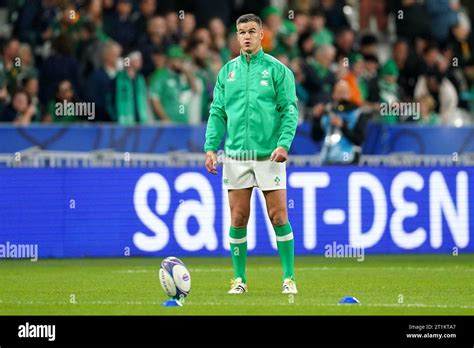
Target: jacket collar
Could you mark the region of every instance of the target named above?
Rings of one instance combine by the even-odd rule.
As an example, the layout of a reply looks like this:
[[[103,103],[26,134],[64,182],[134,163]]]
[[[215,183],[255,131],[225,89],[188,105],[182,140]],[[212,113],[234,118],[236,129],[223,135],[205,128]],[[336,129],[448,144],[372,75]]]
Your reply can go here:
[[[250,58],[250,62],[255,61],[257,61],[261,59],[264,55],[263,49],[262,48],[255,54],[249,54]],[[244,54],[242,50],[240,52],[240,57],[242,61],[246,63],[247,61],[245,52]]]

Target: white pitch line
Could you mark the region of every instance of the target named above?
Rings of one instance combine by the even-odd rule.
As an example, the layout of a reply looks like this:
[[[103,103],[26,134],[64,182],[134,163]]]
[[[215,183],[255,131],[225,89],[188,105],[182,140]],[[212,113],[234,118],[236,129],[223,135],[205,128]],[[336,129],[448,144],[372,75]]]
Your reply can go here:
[[[298,271],[355,271],[372,270],[395,271],[404,271],[435,272],[447,272],[451,271],[474,272],[474,268],[458,268],[454,267],[452,268],[440,267],[436,268],[426,267],[367,267],[363,266],[357,267],[336,267],[338,266],[330,267],[325,266],[321,267],[294,267]],[[199,272],[197,273],[218,272],[231,272],[233,268],[193,268],[189,267],[190,273]],[[121,270],[113,271],[113,273],[126,273],[130,274],[139,273],[146,273],[157,272],[157,270],[147,269],[137,269],[135,270]],[[264,267],[265,270],[281,270],[281,267],[268,266],[270,267]],[[251,271],[251,265],[249,271]]]
[[[77,301],[75,304],[65,301],[56,302],[52,301],[0,301],[0,304],[9,305],[91,305],[161,305],[162,301]],[[347,307],[380,307],[403,308],[433,308],[456,309],[474,309],[474,305],[457,305],[435,304],[409,303],[402,304],[394,303],[370,303],[351,306],[334,303],[313,303],[309,306],[322,307],[344,306]],[[230,306],[239,305],[231,302],[211,302],[213,301],[200,302],[186,301],[185,304],[190,305]],[[254,303],[248,303],[249,305],[256,306],[263,306],[267,307],[272,306],[294,306],[303,305],[296,302],[298,297],[295,297],[295,303],[274,303],[270,304]]]

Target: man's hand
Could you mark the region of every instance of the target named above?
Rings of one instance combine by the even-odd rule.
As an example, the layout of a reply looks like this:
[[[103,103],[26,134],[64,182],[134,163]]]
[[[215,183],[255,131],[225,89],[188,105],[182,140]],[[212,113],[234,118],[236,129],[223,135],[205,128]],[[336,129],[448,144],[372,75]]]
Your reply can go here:
[[[208,151],[206,154],[205,165],[209,173],[214,174],[214,175],[217,174],[216,168],[217,164],[217,156],[215,152],[213,151]]]
[[[288,158],[288,152],[285,148],[281,147],[278,147],[272,152],[270,160],[272,161],[279,162],[285,162]]]
[[[330,121],[331,125],[335,126],[339,128],[342,128],[344,124],[344,122],[342,118],[338,116],[333,116]]]
[[[325,109],[325,105],[323,103],[319,103],[315,105],[312,110],[313,116],[313,117],[318,118],[320,118],[324,113]]]

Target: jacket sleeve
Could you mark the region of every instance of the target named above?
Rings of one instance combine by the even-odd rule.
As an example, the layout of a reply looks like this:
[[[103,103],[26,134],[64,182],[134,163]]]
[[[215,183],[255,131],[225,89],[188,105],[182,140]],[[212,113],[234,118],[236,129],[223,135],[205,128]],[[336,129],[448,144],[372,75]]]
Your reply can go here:
[[[283,147],[288,151],[294,138],[298,121],[298,113],[296,92],[294,76],[290,69],[285,67],[282,72],[282,76],[276,80],[276,91],[277,95],[276,97],[277,109],[281,116],[280,135],[277,143],[277,147]]]
[[[204,151],[217,151],[226,131],[227,117],[225,110],[224,78],[224,68],[222,68],[218,75],[213,94],[213,101],[210,108],[209,118],[208,120],[206,132],[206,139],[204,147]]]

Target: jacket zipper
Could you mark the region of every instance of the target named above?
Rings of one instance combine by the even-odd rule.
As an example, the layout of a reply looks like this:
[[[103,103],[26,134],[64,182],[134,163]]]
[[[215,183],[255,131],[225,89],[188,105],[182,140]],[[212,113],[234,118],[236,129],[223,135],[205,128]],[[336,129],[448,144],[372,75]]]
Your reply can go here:
[[[248,62],[247,60],[247,67],[246,86],[246,135],[245,140],[246,138],[246,143],[245,150],[248,150],[249,145],[248,143],[249,131],[248,133],[249,121],[249,83],[250,63],[250,58]]]

